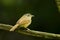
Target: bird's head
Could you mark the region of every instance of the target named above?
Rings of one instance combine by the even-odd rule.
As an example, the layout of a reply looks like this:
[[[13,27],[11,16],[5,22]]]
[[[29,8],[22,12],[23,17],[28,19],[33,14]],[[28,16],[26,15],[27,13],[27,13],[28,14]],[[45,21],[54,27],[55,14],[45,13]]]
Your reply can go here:
[[[29,13],[27,13],[22,16],[33,18],[31,17],[33,17],[35,16]]]

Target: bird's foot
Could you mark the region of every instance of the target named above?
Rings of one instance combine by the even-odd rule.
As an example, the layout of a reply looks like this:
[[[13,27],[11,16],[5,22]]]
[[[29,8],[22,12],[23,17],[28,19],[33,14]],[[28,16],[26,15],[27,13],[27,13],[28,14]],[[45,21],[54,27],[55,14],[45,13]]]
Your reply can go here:
[[[29,28],[25,28],[28,30],[25,30],[29,32],[31,30]]]

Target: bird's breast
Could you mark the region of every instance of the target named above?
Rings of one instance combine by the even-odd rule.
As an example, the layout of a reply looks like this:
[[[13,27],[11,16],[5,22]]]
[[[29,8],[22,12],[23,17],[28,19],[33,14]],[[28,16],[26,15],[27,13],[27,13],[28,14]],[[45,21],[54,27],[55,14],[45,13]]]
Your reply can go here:
[[[31,23],[31,20],[24,20],[24,21],[20,23],[21,27],[27,28]]]

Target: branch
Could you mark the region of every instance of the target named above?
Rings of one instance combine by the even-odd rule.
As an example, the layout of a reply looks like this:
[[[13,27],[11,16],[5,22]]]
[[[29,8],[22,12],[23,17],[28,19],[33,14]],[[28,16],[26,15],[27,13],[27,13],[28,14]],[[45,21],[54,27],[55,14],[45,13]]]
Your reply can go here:
[[[38,37],[43,38],[47,39],[45,38],[50,39],[60,39],[60,34],[49,33],[45,32],[38,31],[30,30],[26,31],[28,30],[23,31],[25,30],[19,30],[14,32],[19,32],[17,33],[28,35]],[[9,31],[11,29],[12,25],[2,24],[0,24],[0,29],[7,30]]]

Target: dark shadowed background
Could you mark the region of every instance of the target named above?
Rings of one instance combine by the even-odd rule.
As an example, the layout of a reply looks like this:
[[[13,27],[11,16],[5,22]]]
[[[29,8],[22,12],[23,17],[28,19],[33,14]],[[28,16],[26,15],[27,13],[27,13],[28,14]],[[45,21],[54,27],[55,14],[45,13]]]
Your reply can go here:
[[[55,1],[53,0],[16,0],[18,1],[14,0],[9,0],[11,1],[6,0],[2,0],[1,2],[0,9],[0,23],[2,23],[14,25],[19,18],[24,14],[28,12],[36,16],[33,18],[33,21],[29,28],[36,30],[42,31],[46,31],[51,32],[59,33],[59,30],[60,26],[59,28],[60,24],[60,14],[59,14],[57,6]]]
[[[31,20],[33,20],[31,26],[30,24],[29,28],[35,30],[48,32],[55,33],[60,33],[59,30],[60,32],[60,13],[58,11],[57,5],[55,1],[56,0],[8,0],[10,1],[6,0],[1,0],[0,3],[0,23],[8,24],[13,25],[14,25],[19,18],[24,14],[28,12],[36,16]]]

